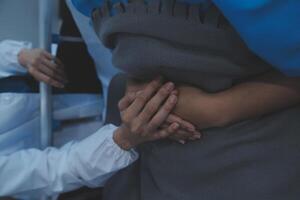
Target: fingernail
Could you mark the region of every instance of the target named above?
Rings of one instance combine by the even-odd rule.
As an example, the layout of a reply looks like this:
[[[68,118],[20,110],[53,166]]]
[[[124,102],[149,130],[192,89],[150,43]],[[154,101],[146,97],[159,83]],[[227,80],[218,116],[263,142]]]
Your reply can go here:
[[[171,95],[170,100],[169,100],[171,104],[175,104],[177,101],[177,97],[175,95]]]
[[[197,135],[201,135],[201,132],[197,131],[195,131],[194,134]]]
[[[167,82],[166,88],[168,91],[172,91],[174,88],[174,83],[170,82],[168,84]]]
[[[179,124],[178,123],[174,123],[176,124],[173,124],[173,129],[178,129],[179,128]]]
[[[201,135],[194,135],[194,138],[199,139],[201,139]]]
[[[195,127],[187,127],[188,131],[193,132],[195,132],[196,128],[195,130]]]
[[[183,140],[182,140],[177,141],[181,144],[184,144],[187,143]]]

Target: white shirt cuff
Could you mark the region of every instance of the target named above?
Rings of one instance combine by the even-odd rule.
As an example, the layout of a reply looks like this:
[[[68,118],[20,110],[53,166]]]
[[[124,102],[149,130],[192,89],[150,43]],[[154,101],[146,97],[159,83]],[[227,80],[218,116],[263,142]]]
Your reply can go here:
[[[126,151],[122,149],[115,143],[113,139],[113,135],[117,127],[113,125],[106,125],[99,130],[91,136],[80,142],[76,146],[76,153],[75,153],[77,162],[73,169],[75,170],[74,174],[78,174],[80,179],[84,181],[84,184],[93,187],[101,186],[105,184],[106,180],[119,170],[126,167],[138,159],[138,153],[133,149]]]
[[[32,44],[29,42],[17,41],[9,40],[5,40],[1,42],[0,43],[0,78],[17,75],[22,75],[26,73],[27,73],[27,71],[24,67],[19,64],[18,59],[18,55],[22,49],[28,49],[32,48]]]

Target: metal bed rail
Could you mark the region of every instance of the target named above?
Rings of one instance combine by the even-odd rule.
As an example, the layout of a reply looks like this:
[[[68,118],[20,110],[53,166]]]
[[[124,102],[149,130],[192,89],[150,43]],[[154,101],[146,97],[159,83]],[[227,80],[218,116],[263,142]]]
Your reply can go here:
[[[41,150],[51,145],[53,140],[52,127],[52,91],[51,87],[46,84],[41,82],[40,85],[40,112],[41,116],[40,127],[41,131],[40,138],[40,144]],[[39,0],[39,47],[48,51],[51,52],[51,43],[52,25],[51,20],[52,22],[53,6],[53,0]]]

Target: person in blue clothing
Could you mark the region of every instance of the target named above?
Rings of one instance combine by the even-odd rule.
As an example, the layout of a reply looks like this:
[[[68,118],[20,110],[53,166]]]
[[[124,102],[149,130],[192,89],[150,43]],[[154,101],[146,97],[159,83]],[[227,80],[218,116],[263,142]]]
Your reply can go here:
[[[211,25],[199,31],[201,36],[196,43],[196,34],[186,32],[197,28],[182,29],[179,25],[177,30],[170,25],[159,21],[155,21],[161,30],[155,32],[150,29],[151,19],[144,23],[140,23],[139,30],[133,27],[145,18],[140,12],[130,13],[137,4],[129,3],[118,7],[120,13],[126,13],[138,20],[127,23],[125,19],[111,17],[109,21],[104,7],[101,11],[104,17],[101,22],[98,34],[103,43],[113,51],[113,58],[118,67],[133,75],[147,75],[147,66],[154,72],[159,65],[159,71],[172,79],[177,79],[184,83],[191,83],[194,74],[198,74],[198,80],[193,82],[193,86],[179,85],[179,102],[175,111],[180,117],[190,120],[200,128],[211,128],[204,131],[204,140],[189,143],[185,146],[179,146],[170,142],[157,142],[145,145],[139,149],[142,155],[140,162],[125,170],[113,178],[105,189],[104,199],[253,199],[297,199],[300,195],[297,189],[299,185],[300,165],[298,157],[300,151],[298,129],[299,106],[288,109],[288,107],[299,104],[299,78],[291,78],[276,72],[267,73],[272,69],[269,64],[254,61],[259,59],[248,52],[241,42],[235,41],[234,37],[240,39],[238,35],[228,31],[226,36],[220,34],[222,27],[233,28],[218,22],[216,29],[207,35],[205,31],[213,29]],[[295,1],[273,1],[269,0],[245,1],[217,1],[212,1],[228,19],[251,50],[270,64],[290,76],[299,76],[299,16],[297,10],[299,3]],[[242,65],[237,65],[236,71],[226,63],[219,56],[226,57],[232,53],[236,62],[240,57]],[[230,73],[234,74],[238,80],[229,89],[223,86],[227,83],[220,81]],[[192,44],[191,40],[195,41],[194,45],[203,51],[192,55],[185,51]],[[199,61],[195,55],[203,56],[203,52],[207,59],[201,61],[196,69],[189,60]],[[215,22],[214,13],[209,13],[201,19],[204,24],[206,21]],[[166,17],[165,1],[160,2],[161,21]],[[248,68],[246,81],[240,74],[246,64],[253,68]],[[172,15],[178,17],[180,7],[175,4]],[[187,61],[183,66],[193,70],[179,70],[182,60]],[[193,9],[184,18],[190,20]],[[167,48],[176,56],[172,57],[167,54]],[[278,25],[279,21],[287,29],[281,29]],[[178,70],[174,78],[170,70]],[[166,63],[170,64],[167,69],[162,68]],[[207,49],[196,45],[206,44]],[[201,73],[207,75],[201,80]],[[224,44],[220,37],[227,39]],[[141,54],[146,51],[150,56]],[[167,40],[165,34],[170,31]],[[215,78],[210,74],[215,74],[219,79]],[[174,30],[179,32],[177,37]],[[180,49],[182,43],[186,45]],[[211,76],[211,80],[204,79]],[[174,24],[180,22],[173,20]],[[169,28],[163,33],[165,27]],[[171,45],[175,40],[176,44]],[[161,59],[162,54],[165,60]],[[157,43],[160,47],[156,48]],[[213,55],[214,59],[209,58]]]
[[[250,49],[256,54],[261,57],[286,74],[292,76],[300,76],[300,52],[299,48],[300,36],[300,27],[299,29],[300,17],[299,11],[300,5],[300,1],[270,0],[240,0],[242,1],[231,0],[180,0],[190,4],[204,3],[208,4],[213,2],[227,18],[232,24],[235,29],[239,32],[240,36],[247,44]],[[85,15],[90,16],[93,9],[102,5],[104,1],[102,0],[72,0],[73,4]]]

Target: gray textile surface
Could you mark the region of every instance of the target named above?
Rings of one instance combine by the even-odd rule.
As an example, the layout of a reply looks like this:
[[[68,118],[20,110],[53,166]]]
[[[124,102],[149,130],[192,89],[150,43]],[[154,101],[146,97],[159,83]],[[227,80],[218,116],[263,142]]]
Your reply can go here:
[[[104,200],[218,200],[222,199],[245,200],[251,199],[266,200],[295,200],[300,198],[300,125],[299,121],[300,107],[295,107],[263,117],[242,122],[228,127],[210,129],[203,132],[205,136],[203,140],[182,145],[169,141],[162,141],[145,144],[139,148],[141,157],[139,161],[119,173],[110,180],[105,189]],[[141,78],[151,78],[157,74],[162,74],[171,80],[194,85],[210,92],[216,92],[230,87],[235,83],[270,70],[270,66],[251,53],[214,6],[203,15],[198,6],[188,6],[168,0],[160,1],[153,0],[146,5],[137,0],[126,5],[120,4],[113,5],[115,14],[111,17],[108,8],[104,7],[94,12],[94,25],[99,37],[106,46],[112,49],[114,65],[133,76]]]

